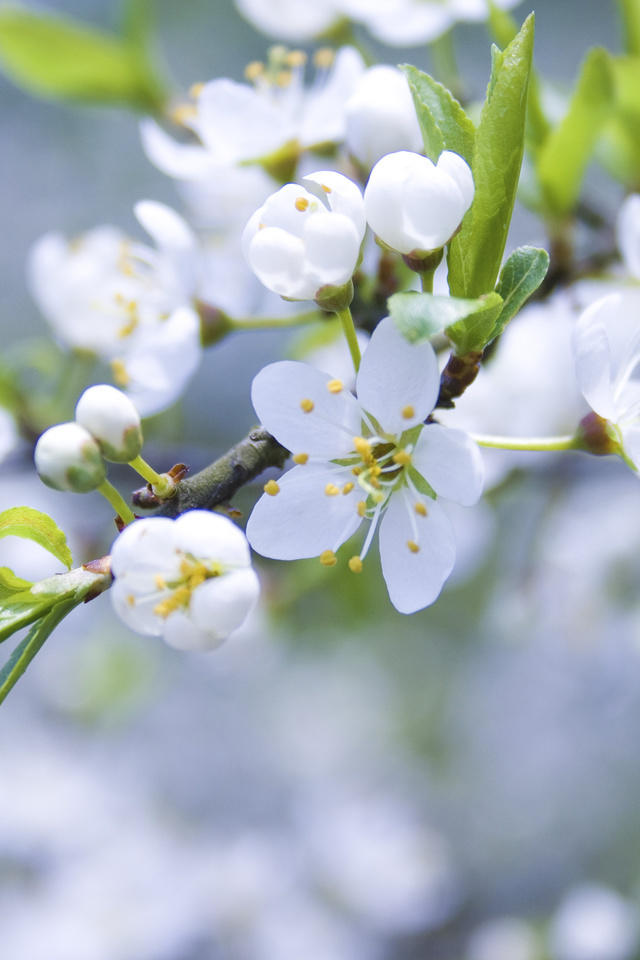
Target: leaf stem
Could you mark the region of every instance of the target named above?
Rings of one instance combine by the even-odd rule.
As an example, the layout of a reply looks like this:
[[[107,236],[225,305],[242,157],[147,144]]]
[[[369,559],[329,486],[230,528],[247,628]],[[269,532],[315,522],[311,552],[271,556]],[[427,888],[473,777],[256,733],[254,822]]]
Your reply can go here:
[[[349,306],[335,312],[336,317],[340,320],[342,327],[349,349],[356,373],[359,369],[361,358],[360,348],[358,342],[355,327]]]
[[[135,516],[121,495],[109,481],[105,480],[97,489],[100,494],[108,501],[122,521],[127,525],[131,523],[136,519]]]
[[[550,437],[537,437],[523,438],[500,436],[494,436],[478,434],[470,434],[471,439],[480,446],[490,448],[518,451],[545,452],[582,449],[575,435],[569,435]]]

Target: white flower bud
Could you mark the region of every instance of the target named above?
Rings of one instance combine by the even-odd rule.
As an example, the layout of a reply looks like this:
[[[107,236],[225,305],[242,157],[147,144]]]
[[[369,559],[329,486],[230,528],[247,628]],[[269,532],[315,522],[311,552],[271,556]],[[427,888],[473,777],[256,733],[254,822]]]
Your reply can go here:
[[[395,151],[404,150],[422,152],[423,141],[413,101],[406,78],[400,70],[391,66],[381,65],[370,68],[360,79],[354,92],[345,105],[346,125],[346,144],[350,153],[368,170],[382,157]]]
[[[471,170],[463,158],[449,151],[443,152],[436,165],[427,158],[414,153],[402,151],[386,155],[374,166],[364,195],[367,220],[378,237],[392,249],[414,256],[441,248],[455,233],[473,200],[474,188]]]
[[[296,300],[314,300],[325,287],[342,287],[350,281],[358,261],[366,226],[362,194],[355,183],[334,171],[321,171],[304,178],[301,185],[289,183],[272,195],[250,219],[243,234],[243,248],[247,261],[264,286],[285,298]]]
[[[53,426],[43,433],[36,444],[34,455],[36,469],[43,482],[54,489],[82,493],[96,489],[106,478],[105,465],[97,442],[85,428],[76,423],[70,422]]]
[[[84,391],[77,403],[75,413],[76,422],[86,429],[98,443],[105,459],[116,462],[130,462],[140,453],[143,441],[140,417],[133,403],[123,392],[109,385],[102,384],[93,386]]]

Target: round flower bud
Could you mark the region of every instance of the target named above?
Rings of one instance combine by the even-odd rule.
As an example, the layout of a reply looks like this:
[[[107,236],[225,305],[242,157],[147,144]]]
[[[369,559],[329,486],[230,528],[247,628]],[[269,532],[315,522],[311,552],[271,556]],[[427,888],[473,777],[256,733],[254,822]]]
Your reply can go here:
[[[403,254],[419,259],[420,255],[440,248],[449,241],[458,228],[473,199],[474,187],[471,170],[463,158],[450,151],[443,152],[436,165],[426,157],[410,152],[401,151],[384,156],[373,168],[364,196],[366,215],[370,226],[383,243]]]
[[[132,401],[121,391],[109,385],[102,384],[91,387],[84,391],[77,403],[75,413],[76,422],[86,429],[98,443],[105,459],[116,462],[129,462],[139,455],[143,441],[140,418],[137,410]]]
[[[400,70],[392,66],[380,65],[368,69],[358,81],[355,91],[345,104],[346,128],[346,144],[350,153],[368,170],[382,157],[394,151],[405,150],[422,152],[423,141],[410,90],[406,78]]]
[[[97,442],[85,428],[76,423],[70,422],[53,426],[43,433],[36,444],[34,455],[36,469],[43,482],[54,489],[82,493],[92,491],[101,485],[106,478],[105,465]]]

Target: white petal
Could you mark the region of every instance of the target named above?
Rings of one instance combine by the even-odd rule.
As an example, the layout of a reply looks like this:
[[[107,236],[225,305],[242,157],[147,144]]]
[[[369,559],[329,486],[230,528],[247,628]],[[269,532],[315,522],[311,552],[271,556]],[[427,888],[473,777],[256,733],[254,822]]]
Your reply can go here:
[[[262,424],[292,453],[304,453],[328,459],[341,458],[353,451],[353,437],[361,434],[361,409],[355,398],[344,390],[339,393],[331,393],[327,387],[332,378],[307,364],[291,361],[281,361],[264,367],[254,379],[252,387],[252,402]],[[301,406],[301,402],[312,401],[313,409],[307,413]]]
[[[173,524],[172,542],[177,549],[190,553],[202,560],[211,559],[229,567],[247,567],[250,562],[250,553],[245,534],[229,518],[206,510],[191,510],[181,515]]]
[[[195,236],[186,222],[175,210],[165,204],[149,200],[144,200],[135,204],[134,213],[139,222],[151,237],[159,248],[167,252],[189,250],[195,252],[196,246]]]
[[[171,137],[151,118],[146,118],[141,121],[140,130],[143,149],[150,161],[164,173],[175,178],[187,180],[197,180],[205,178],[209,175],[212,165],[212,157],[204,147],[197,145],[180,143]]]
[[[380,525],[379,544],[383,574],[388,588],[390,600],[399,612],[409,614],[425,607],[434,602],[453,567],[455,556],[455,546],[451,526],[441,507],[435,502],[429,501],[427,505],[427,516],[423,517],[415,513],[411,499],[405,489],[393,494]],[[420,548],[417,552],[412,552],[407,545],[410,540]]]
[[[317,213],[306,221],[304,235],[305,251],[309,271],[318,281],[314,294],[325,284],[341,286],[351,279],[359,256],[361,239],[352,221],[344,215],[333,213]]]
[[[633,194],[625,199],[620,209],[617,221],[616,232],[618,246],[628,270],[635,278],[640,279],[640,194]]]
[[[427,424],[421,432],[412,455],[412,461],[417,470],[428,482],[438,495],[468,507],[477,502],[482,492],[483,480],[483,464],[479,449],[466,433],[436,424]]]
[[[424,420],[433,409],[438,396],[440,380],[436,356],[430,343],[411,344],[397,330],[391,318],[384,318],[376,328],[363,357],[357,380],[357,395],[363,409],[374,416],[384,431],[390,434],[398,434]]]
[[[438,166],[434,169],[425,167],[416,171],[406,180],[403,206],[406,231],[412,242],[412,250],[430,250],[439,248],[447,242],[458,227],[466,210],[464,197],[456,181]]]
[[[190,614],[195,625],[206,631],[215,646],[220,643],[242,624],[257,602],[260,590],[260,584],[255,570],[249,566],[206,581],[194,591],[191,599]]]
[[[460,190],[465,208],[465,212],[470,206],[473,200],[474,194],[474,183],[471,169],[463,157],[451,151],[444,151],[440,156],[437,162],[437,169],[451,177],[455,182]]]
[[[358,185],[348,178],[334,171],[328,170],[312,172],[301,179],[301,183],[309,188],[313,185],[315,190],[319,187],[324,200],[332,212],[343,214],[353,222],[361,242],[366,229],[366,220],[363,195]]]
[[[624,452],[635,465],[636,471],[640,471],[640,425],[636,424],[621,429]]]
[[[121,620],[134,632],[144,635],[158,636],[162,634],[164,627],[164,623],[161,617],[154,613],[156,606],[170,595],[169,591],[163,592],[157,592],[151,595],[139,594],[134,591],[126,580],[117,579],[109,591],[114,610]]]
[[[349,469],[323,464],[309,463],[303,466],[297,466],[277,480],[280,490],[275,496],[264,494],[255,506],[247,525],[247,536],[253,548],[264,556],[282,560],[291,560],[319,556],[324,550],[334,550],[351,536],[362,522],[357,510],[357,504],[363,494],[357,486],[348,494],[327,495],[325,491],[327,484],[334,484],[340,488],[353,477]]]
[[[407,159],[414,156],[404,150],[383,157],[376,163],[371,172],[364,194],[366,217],[371,229],[391,248],[405,254],[410,253],[413,248],[412,241],[407,238],[404,226],[404,218],[402,214],[403,204],[404,181],[407,175],[406,169]],[[398,156],[403,158],[401,163],[397,161]]]
[[[334,4],[325,2],[302,3],[298,0],[237,0],[236,4],[241,13],[260,30],[275,37],[280,41],[305,42],[326,31],[336,18],[337,14]]]
[[[355,48],[347,46],[338,51],[325,83],[317,89],[311,89],[305,99],[300,134],[300,141],[304,148],[323,143],[340,142],[345,136],[345,121],[344,104],[351,95],[359,78],[365,69],[364,62],[361,55]]]
[[[264,286],[280,295],[294,299],[313,299],[318,288],[318,283],[305,277],[305,250],[303,241],[280,227],[265,227],[254,235],[249,245],[247,258],[250,266]]]
[[[373,8],[375,14],[366,22],[372,34],[384,43],[395,46],[415,46],[416,44],[427,43],[442,35],[452,24],[453,18],[446,6],[440,3],[414,3],[404,5],[400,12],[394,11],[378,13],[375,4]]]
[[[126,580],[129,590],[137,593],[155,591],[157,587],[155,581],[157,574],[169,580],[176,574],[178,567],[172,545],[173,527],[175,521],[162,517],[141,518],[123,529],[115,541],[111,549],[111,570],[117,580]]]
[[[293,137],[293,129],[281,110],[275,104],[251,87],[222,78],[207,83],[198,97],[198,114],[192,125],[216,160],[232,162],[260,157],[270,153]]]

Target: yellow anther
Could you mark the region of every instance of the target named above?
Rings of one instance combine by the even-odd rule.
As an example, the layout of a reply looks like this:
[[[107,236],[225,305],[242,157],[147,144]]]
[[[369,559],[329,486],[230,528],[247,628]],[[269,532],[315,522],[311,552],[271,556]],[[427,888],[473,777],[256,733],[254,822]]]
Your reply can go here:
[[[159,590],[163,590],[167,588],[166,580],[158,573],[154,578],[154,582]]]
[[[118,334],[118,338],[124,339],[132,334],[138,326],[139,320],[137,316],[131,316],[130,320],[119,329]]]
[[[281,88],[286,88],[291,84],[292,78],[292,74],[290,70],[281,70],[276,74],[275,81],[277,86]]]
[[[188,605],[191,593],[189,587],[181,587],[174,591],[172,595],[154,607],[152,612],[164,619],[180,607]]]
[[[324,48],[320,48],[314,53],[313,60],[314,65],[316,68],[323,69],[329,68],[332,64],[335,58],[335,52],[330,48],[326,47]]]
[[[351,471],[353,475],[358,476],[360,475],[362,471],[362,467],[353,467]]]
[[[380,483],[376,477],[371,477],[370,482],[371,486],[377,490],[381,489],[380,488]]]
[[[127,605],[131,607],[135,606],[135,597],[133,594],[129,594],[126,599]]]
[[[117,385],[121,387],[125,387],[129,384],[130,380],[126,367],[123,361],[119,359],[115,359],[111,361],[111,367],[114,379]]]
[[[361,573],[363,568],[363,563],[359,556],[355,555],[350,558],[348,562],[348,566],[352,573]]]
[[[325,487],[324,493],[328,496],[333,496],[338,495],[340,491],[339,487],[332,483],[328,483]]]
[[[354,488],[354,483],[352,482],[348,482],[343,485],[342,489],[342,493],[345,495],[349,494]]]
[[[357,505],[357,512],[360,517],[364,517],[366,513],[366,502],[364,501],[359,501]]]
[[[362,437],[354,437],[353,440],[354,444],[354,448],[358,454],[362,457],[363,460],[370,460],[372,456],[372,452],[370,443]]]
[[[419,516],[426,517],[428,513],[426,506],[421,502],[416,502],[414,506],[415,511]]]
[[[280,488],[275,480],[272,479],[265,483],[263,488],[265,493],[271,496],[276,496],[280,492]]]
[[[411,456],[406,450],[402,449],[395,453],[392,458],[394,462],[401,466],[406,466],[411,463]]]
[[[262,222],[259,222],[258,225],[258,230],[262,230],[266,228],[266,224]]]
[[[404,419],[412,419],[415,415],[415,408],[411,405],[407,405],[402,409],[401,414]]]
[[[204,582],[208,578],[206,570],[197,570],[188,577],[187,586],[191,592]]]
[[[196,117],[198,112],[196,107],[191,104],[182,104],[177,106],[170,111],[170,119],[174,122],[179,125],[187,124],[188,122]]]
[[[197,99],[201,94],[206,84],[203,82],[197,82],[190,87],[188,92],[190,97],[193,99]]]
[[[320,184],[321,188],[325,193],[329,194],[332,192],[332,188],[325,184]]]
[[[300,403],[300,406],[304,413],[310,413],[314,408],[314,402],[309,398],[303,398]]]
[[[285,60],[286,65],[293,68],[305,66],[307,59],[307,54],[301,50],[292,50],[286,55]]]
[[[321,553],[319,558],[322,565],[329,567],[335,566],[337,562],[337,558],[335,554],[332,550],[326,550]]]
[[[371,477],[377,477],[381,474],[382,470],[381,466],[377,463],[374,463],[369,470]]]
[[[412,540],[408,540],[407,542],[407,546],[410,551],[415,554],[415,553],[419,552],[420,548],[418,544],[414,541]]]
[[[327,384],[327,388],[330,393],[336,394],[340,393],[343,389],[344,385],[342,381],[338,379],[332,379]]]
[[[299,211],[303,212],[307,210],[309,206],[309,200],[304,197],[298,197],[295,201],[294,207]]]
[[[265,70],[265,65],[260,61],[252,61],[245,67],[244,74],[245,78],[250,82],[253,82],[263,75]]]
[[[307,463],[309,459],[309,454],[304,452],[296,454],[292,457],[293,460],[296,464],[303,465]]]

